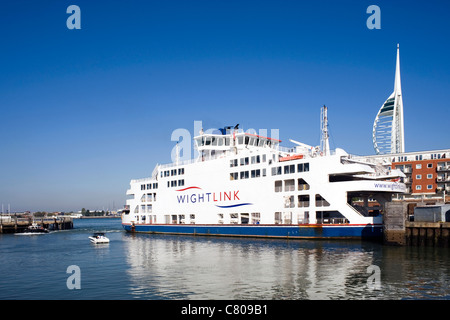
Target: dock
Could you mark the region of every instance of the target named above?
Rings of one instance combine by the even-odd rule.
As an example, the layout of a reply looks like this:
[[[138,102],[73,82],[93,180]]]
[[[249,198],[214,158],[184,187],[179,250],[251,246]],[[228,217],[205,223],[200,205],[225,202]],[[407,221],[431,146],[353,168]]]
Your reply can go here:
[[[392,202],[386,204],[384,215],[384,244],[390,245],[411,246],[429,246],[450,247],[450,221],[409,221],[411,212],[411,207],[406,202]]]
[[[33,218],[21,218],[14,216],[12,216],[7,219],[4,218],[0,219],[0,233],[18,233],[22,232],[34,223],[47,229],[52,230],[64,230],[73,228],[73,218],[65,216],[49,217],[31,219]]]

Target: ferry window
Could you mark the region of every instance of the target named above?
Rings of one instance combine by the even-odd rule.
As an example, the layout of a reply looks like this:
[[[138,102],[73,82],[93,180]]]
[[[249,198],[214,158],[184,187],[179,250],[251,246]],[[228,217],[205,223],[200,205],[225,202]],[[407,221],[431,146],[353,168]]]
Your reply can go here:
[[[302,164],[298,164],[298,166],[297,171],[300,172],[308,172],[309,170],[309,163],[300,163]]]
[[[288,196],[286,197],[285,198],[285,208],[294,208],[295,206],[295,201],[294,196]],[[290,225],[290,222],[289,223]]]
[[[211,138],[210,137],[206,137],[205,144],[206,146],[211,145]]]
[[[147,190],[150,190],[152,186],[151,184],[147,184]]]
[[[243,144],[243,136],[239,136],[238,139],[238,144]]]
[[[219,138],[217,139],[218,141],[218,146],[223,146],[224,143],[223,138]]]
[[[309,207],[310,203],[310,196],[308,195],[299,195],[298,198],[298,207]]]
[[[249,177],[249,171],[244,171],[240,172],[240,179],[248,179]]]
[[[232,172],[234,173],[230,173],[230,180],[238,180],[238,172]]]
[[[259,224],[260,222],[260,213],[258,212],[254,212],[256,213],[251,213],[251,224]]]
[[[249,163],[249,157],[245,157],[245,165],[248,165]]]
[[[266,162],[266,156],[264,153],[262,156],[262,162]]]
[[[230,160],[230,167],[237,167],[238,165],[238,159],[234,159]]]
[[[170,187],[170,181],[167,181],[167,187]]]
[[[320,194],[316,194],[315,198],[316,206],[316,207],[329,206],[330,206],[329,202],[323,198]]]
[[[252,156],[251,159],[251,164],[255,164],[256,162],[256,156]]]
[[[309,190],[310,188],[309,184],[303,179],[298,179],[298,191]]]
[[[248,145],[249,143],[249,138],[247,135],[245,138],[245,144]]]
[[[251,173],[251,177],[254,178],[260,177],[260,169],[256,169],[258,170],[252,170]]]
[[[178,175],[183,175],[184,173],[184,168],[179,168],[178,171]]]
[[[257,155],[256,158],[256,163],[260,163],[260,155]]]
[[[282,181],[275,181],[275,192],[281,192],[282,190]]]
[[[212,139],[212,144],[213,146],[217,146],[217,139],[214,137],[210,138]]]
[[[284,174],[296,173],[295,172],[295,165],[286,165],[288,166],[284,166]]]
[[[275,224],[281,224],[282,219],[281,212],[275,212],[274,219]]]
[[[277,167],[272,167],[272,176],[277,175],[281,175],[281,166]]]
[[[184,179],[180,180],[178,180],[178,186],[184,186]]]
[[[158,187],[158,183],[153,183],[153,189],[157,189]]]
[[[295,191],[295,180],[293,179],[289,180],[285,180],[285,191]]]
[[[266,169],[264,169],[266,168],[262,169],[262,176],[265,177],[266,175]]]
[[[145,184],[142,184],[141,186],[141,190],[145,190]]]
[[[229,146],[230,144],[230,139],[229,138],[225,138],[225,146]]]

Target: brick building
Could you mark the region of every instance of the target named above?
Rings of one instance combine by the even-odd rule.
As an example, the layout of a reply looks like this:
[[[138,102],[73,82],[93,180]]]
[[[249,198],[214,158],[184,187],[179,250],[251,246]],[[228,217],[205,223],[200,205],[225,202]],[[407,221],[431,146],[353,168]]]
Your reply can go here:
[[[364,157],[370,159],[380,159],[387,163],[391,163],[391,168],[403,171],[406,176],[403,180],[407,187],[407,193],[403,195],[399,195],[393,200],[420,201],[434,203],[450,202],[450,149],[415,152],[410,152],[394,154],[388,154],[368,156]]]

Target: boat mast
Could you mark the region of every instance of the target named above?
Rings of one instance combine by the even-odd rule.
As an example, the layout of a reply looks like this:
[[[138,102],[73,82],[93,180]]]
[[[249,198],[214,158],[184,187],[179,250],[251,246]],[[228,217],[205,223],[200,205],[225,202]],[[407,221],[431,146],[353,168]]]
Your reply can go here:
[[[325,156],[330,154],[329,143],[328,123],[327,112],[327,107],[324,105],[321,110],[321,141],[320,146],[322,154]]]

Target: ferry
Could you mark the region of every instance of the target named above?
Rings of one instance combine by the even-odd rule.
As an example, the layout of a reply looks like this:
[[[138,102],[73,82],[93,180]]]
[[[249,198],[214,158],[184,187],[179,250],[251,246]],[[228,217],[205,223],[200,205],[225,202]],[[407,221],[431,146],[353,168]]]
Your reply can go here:
[[[314,147],[294,140],[289,140],[296,146],[289,148],[281,146],[278,139],[245,132],[237,126],[224,128],[212,133],[201,132],[192,139],[199,155],[187,161],[176,161],[168,164],[156,165],[150,177],[132,180],[126,193],[129,198],[122,213],[122,227],[129,232],[190,235],[302,239],[381,239],[383,232],[382,212],[385,204],[391,200],[393,194],[407,192],[402,179],[404,175],[400,170],[392,169],[389,163],[382,163],[349,154],[342,149],[330,150],[328,141],[327,106],[321,109],[321,146]]]

